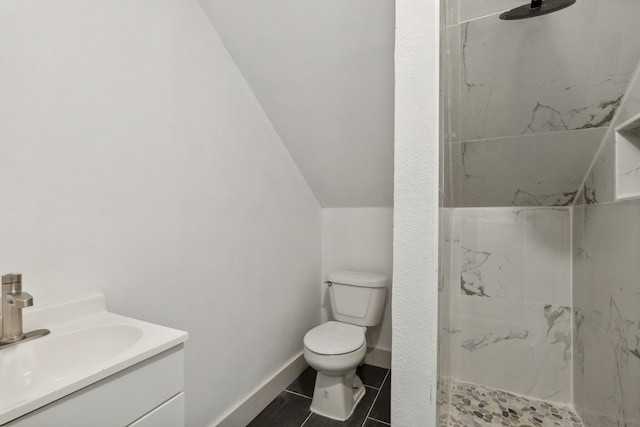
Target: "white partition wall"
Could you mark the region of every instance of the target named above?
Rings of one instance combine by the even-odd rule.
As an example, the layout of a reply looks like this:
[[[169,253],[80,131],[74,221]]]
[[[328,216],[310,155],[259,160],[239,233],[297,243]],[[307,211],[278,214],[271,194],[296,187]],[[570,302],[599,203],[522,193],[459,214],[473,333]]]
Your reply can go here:
[[[392,426],[397,427],[436,426],[437,369],[438,237],[438,42],[439,5],[432,0],[397,0],[396,5],[396,55],[395,152],[393,306],[392,410]]]

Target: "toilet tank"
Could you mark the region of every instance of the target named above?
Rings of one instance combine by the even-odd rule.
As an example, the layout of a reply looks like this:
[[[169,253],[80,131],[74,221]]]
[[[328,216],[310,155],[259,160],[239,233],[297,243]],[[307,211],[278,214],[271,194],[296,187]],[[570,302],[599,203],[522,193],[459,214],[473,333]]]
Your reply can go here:
[[[338,271],[328,275],[327,280],[329,284],[329,293],[333,318],[338,321],[361,326],[375,326],[380,322],[385,303],[388,281],[387,277],[381,275],[349,271]]]

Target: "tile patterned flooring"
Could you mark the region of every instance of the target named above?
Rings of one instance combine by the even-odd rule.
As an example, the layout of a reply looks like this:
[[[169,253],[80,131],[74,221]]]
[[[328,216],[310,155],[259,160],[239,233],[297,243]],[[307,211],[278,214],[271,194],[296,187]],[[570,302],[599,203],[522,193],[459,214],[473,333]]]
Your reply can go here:
[[[391,375],[390,370],[363,364],[358,370],[358,374],[363,381],[367,392],[351,417],[343,423],[313,414],[309,410],[315,382],[316,371],[311,368],[307,369],[282,392],[254,419],[249,423],[249,427],[390,427],[390,391]],[[474,384],[455,382],[452,385],[450,414],[440,422],[440,427],[477,427],[502,426],[525,427],[583,427],[583,424],[571,406],[548,402]],[[440,390],[442,399],[447,392],[443,386]]]
[[[390,427],[390,391],[391,374],[390,370],[364,364],[357,371],[366,388],[366,393],[350,418],[343,422],[329,419],[310,412],[309,408],[314,390],[316,371],[311,368],[306,370],[281,393],[254,419],[250,422],[249,427]]]
[[[571,406],[539,400],[473,384],[453,382],[452,386],[450,411],[448,423],[444,422],[441,426],[454,427],[471,426],[475,427],[494,426],[538,427],[556,426],[565,427],[583,427],[582,422]]]

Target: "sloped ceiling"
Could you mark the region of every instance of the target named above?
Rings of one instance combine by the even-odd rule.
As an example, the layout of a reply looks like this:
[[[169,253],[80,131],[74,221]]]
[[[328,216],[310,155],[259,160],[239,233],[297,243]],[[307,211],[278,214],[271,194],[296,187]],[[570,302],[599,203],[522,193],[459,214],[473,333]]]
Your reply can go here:
[[[366,207],[391,206],[393,193],[393,96],[394,0],[199,0],[202,6],[241,71],[322,205],[326,207]]]

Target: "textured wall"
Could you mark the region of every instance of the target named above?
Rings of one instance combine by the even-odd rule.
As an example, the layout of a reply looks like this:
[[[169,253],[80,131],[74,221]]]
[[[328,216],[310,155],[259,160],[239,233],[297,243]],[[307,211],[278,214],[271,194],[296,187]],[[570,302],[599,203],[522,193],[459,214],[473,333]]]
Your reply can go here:
[[[392,425],[396,427],[436,426],[438,287],[438,106],[438,34],[439,4],[431,0],[397,0],[396,5],[396,91],[395,152],[394,227],[394,263],[393,267],[394,287],[392,311],[393,334],[392,383]]]
[[[205,426],[245,397],[302,349],[302,335],[319,322],[321,209],[296,166],[196,1],[150,0],[112,1],[108,0],[8,1],[0,3],[0,135],[1,143],[0,194],[5,202],[0,213],[0,271],[23,271],[26,290],[35,296],[35,303],[96,290],[105,291],[111,311],[189,331],[190,338],[186,345],[187,426]]]

